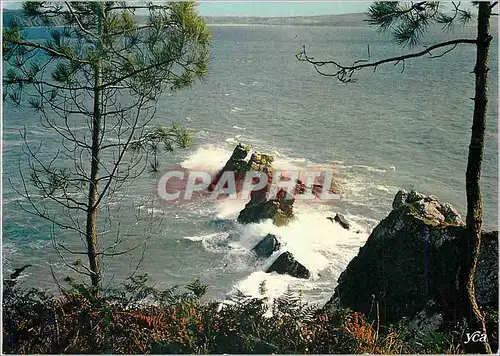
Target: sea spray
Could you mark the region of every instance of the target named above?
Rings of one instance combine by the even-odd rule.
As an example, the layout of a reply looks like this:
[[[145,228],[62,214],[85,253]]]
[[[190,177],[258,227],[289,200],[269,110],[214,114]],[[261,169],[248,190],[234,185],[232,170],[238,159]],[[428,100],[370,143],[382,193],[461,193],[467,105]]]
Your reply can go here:
[[[288,226],[277,227],[269,220],[254,224],[243,225],[236,223],[224,231],[224,233],[204,235],[200,240],[206,250],[223,254],[221,264],[225,273],[247,274],[236,281],[232,288],[228,289],[228,296],[237,290],[254,297],[266,296],[271,300],[279,296],[288,289],[304,294],[307,300],[313,301],[328,295],[333,289],[339,275],[368,237],[368,229],[362,216],[353,216],[341,208],[342,202],[327,202],[323,204],[311,204],[311,202],[298,200],[295,204],[295,218]],[[187,169],[206,169],[218,172],[233,153],[227,144],[223,146],[206,146],[198,148],[181,165]],[[285,251],[292,253],[296,260],[308,268],[311,273],[310,280],[301,280],[285,275],[264,272],[278,256]],[[311,163],[304,159],[291,157],[278,153],[273,165],[277,170],[290,171],[296,170],[333,169],[332,165]],[[248,201],[243,199],[233,200],[213,201],[214,216],[216,220],[235,220]],[[269,233],[276,235],[282,243],[281,249],[266,259],[257,258],[251,249]],[[352,228],[349,232],[326,218],[340,211],[350,220]],[[266,285],[264,296],[259,286],[262,282]],[[196,236],[189,239],[196,240]]]
[[[322,290],[326,288],[332,290],[340,273],[356,254],[359,248],[367,239],[367,231],[357,232],[364,227],[355,223],[352,231],[348,231],[327,219],[325,217],[334,213],[327,207],[312,206],[305,204],[297,204],[296,217],[289,225],[280,227],[273,225],[270,220],[256,224],[238,225],[236,233],[240,236],[236,244],[243,248],[246,254],[252,254],[251,249],[265,236],[269,233],[276,235],[282,244],[280,251],[275,252],[270,258],[258,261],[254,266],[256,270],[237,283],[234,288],[254,297],[260,297],[265,296],[271,299],[278,297],[289,288],[297,292],[316,289]],[[308,268],[312,275],[310,280],[300,280],[286,275],[270,274],[264,272],[283,251],[290,251],[298,261]],[[265,282],[268,291],[262,296],[258,289],[258,284]],[[250,271],[252,266],[248,266]]]

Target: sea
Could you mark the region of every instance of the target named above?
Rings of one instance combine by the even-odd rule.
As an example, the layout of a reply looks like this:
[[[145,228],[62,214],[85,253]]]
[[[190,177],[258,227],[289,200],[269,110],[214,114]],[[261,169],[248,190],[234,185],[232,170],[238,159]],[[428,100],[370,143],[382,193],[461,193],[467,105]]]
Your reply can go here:
[[[209,287],[207,297],[223,301],[239,291],[249,296],[275,298],[290,289],[312,303],[323,303],[331,297],[338,277],[368,238],[371,231],[391,210],[391,203],[398,190],[403,189],[432,194],[456,207],[464,219],[466,210],[465,174],[473,111],[475,46],[462,44],[441,58],[420,57],[396,65],[388,64],[354,73],[355,82],[343,83],[334,78],[319,75],[311,65],[297,60],[296,55],[305,46],[310,57],[349,64],[359,59],[368,59],[368,45],[371,60],[397,55],[452,38],[474,38],[476,29],[472,26],[454,28],[454,33],[445,33],[433,27],[416,49],[400,48],[386,35],[367,25],[351,26],[213,25],[208,75],[188,89],[164,93],[157,106],[155,123],[166,125],[176,122],[192,132],[193,141],[191,147],[159,154],[160,171],[180,166],[190,170],[220,170],[238,143],[249,144],[254,151],[273,155],[276,170],[332,169],[342,198],[324,203],[296,202],[294,208],[296,219],[287,226],[277,227],[269,221],[245,225],[239,224],[236,219],[246,200],[197,200],[174,203],[158,200],[154,194],[159,177],[147,172],[125,185],[119,192],[122,199],[101,209],[101,213],[113,215],[112,223],[99,226],[101,246],[112,247],[120,231],[124,248],[140,246],[124,256],[104,257],[105,286],[116,286],[134,273],[148,275],[150,283],[158,288],[183,285],[198,279]],[[56,133],[41,126],[39,115],[26,107],[18,108],[4,102],[2,119],[3,133],[2,253],[4,277],[14,268],[31,264],[22,280],[23,285],[57,291],[55,278],[62,282],[77,257],[85,261],[85,256],[60,255],[53,246],[62,243],[84,252],[80,238],[22,210],[26,201],[16,190],[22,189],[21,174],[29,178],[21,131],[26,129],[28,142],[34,146],[43,141],[42,151],[53,151],[62,146]],[[495,35],[492,47],[485,149],[481,184],[484,207],[484,229],[498,229],[498,40]],[[312,272],[309,280],[264,272],[283,251],[288,251]],[[281,250],[265,260],[257,258],[250,249],[270,232],[282,240]],[[342,213],[353,226],[347,231],[326,218]],[[30,29],[30,37],[44,37],[44,29]],[[79,129],[86,131],[86,123],[81,123]]]

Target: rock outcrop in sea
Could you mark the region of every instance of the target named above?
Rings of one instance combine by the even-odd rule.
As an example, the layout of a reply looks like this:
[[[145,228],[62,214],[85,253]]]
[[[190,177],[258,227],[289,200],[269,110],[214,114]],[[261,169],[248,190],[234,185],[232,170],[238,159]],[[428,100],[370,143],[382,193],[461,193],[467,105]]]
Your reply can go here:
[[[332,297],[325,307],[326,311],[330,308],[347,307],[373,318],[378,307],[380,320],[384,324],[396,323],[404,317],[410,321],[410,325],[417,330],[427,329],[436,330],[441,328],[449,321],[455,320],[459,306],[458,293],[459,272],[462,260],[469,253],[466,244],[466,231],[463,221],[454,207],[446,203],[440,203],[435,196],[427,196],[414,191],[409,192],[399,191],[394,199],[392,211],[372,232],[365,244],[340,276]],[[476,276],[476,295],[477,301],[482,309],[498,311],[498,231],[493,232],[483,232],[481,250]]]
[[[323,194],[338,194],[332,180],[328,181],[325,172],[312,170],[313,173],[319,173],[309,187],[301,180],[300,173],[304,175],[303,179],[308,183],[307,172],[292,172],[293,179],[285,174],[278,174],[273,168],[274,157],[260,153],[253,153],[247,161],[247,157],[251,148],[240,143],[235,148],[231,156],[222,169],[218,172],[208,188],[209,191],[214,191],[219,184],[225,172],[234,172],[236,193],[242,192],[247,173],[252,172],[265,173],[258,178],[254,178],[253,184],[257,184],[259,179],[267,179],[266,184],[262,184],[260,189],[251,191],[250,199],[238,216],[237,221],[242,224],[256,223],[269,219],[277,226],[287,225],[294,217],[293,206],[297,195],[310,193],[309,197],[318,198]],[[267,271],[290,275],[299,278],[309,278],[310,274],[309,270],[297,261],[290,252],[284,252],[276,260]],[[269,257],[281,248],[281,244],[276,236],[269,234],[252,249],[256,255],[265,258]],[[350,224],[341,214],[337,214],[332,220],[339,224],[346,229],[350,229]],[[282,189],[274,180],[290,182],[286,184],[288,189]]]
[[[243,182],[247,172],[260,172],[265,173],[267,180],[266,184],[262,189],[255,190],[250,193],[250,200],[245,207],[240,213],[237,220],[242,224],[256,223],[266,219],[271,219],[275,225],[280,226],[285,225],[294,217],[293,206],[295,200],[293,194],[303,194],[305,191],[305,186],[301,181],[297,181],[295,188],[292,194],[287,194],[286,190],[280,189],[268,200],[268,196],[271,191],[274,172],[272,165],[274,158],[265,154],[253,153],[247,162],[246,158],[250,151],[250,147],[238,144],[234,150],[232,155],[223,168],[216,176],[209,187],[209,190],[213,190],[216,186],[224,172],[233,171],[235,175],[236,189],[239,193],[242,189]],[[279,179],[287,179],[280,176]]]
[[[266,258],[271,256],[274,252],[279,250],[281,246],[281,244],[276,236],[272,234],[268,234],[255,246],[252,248],[252,252],[253,250],[257,256]]]
[[[326,217],[331,221],[337,223],[343,227],[344,229],[349,230],[350,228],[350,224],[347,220],[342,214],[338,213],[333,218],[331,217]]]
[[[268,273],[275,272],[279,274],[287,274],[293,277],[307,279],[310,277],[310,273],[308,269],[296,260],[290,252],[283,252],[266,271]]]
[[[245,160],[250,150],[250,146],[245,146],[240,143],[235,148],[231,156],[222,169],[218,172],[207,190],[213,191],[221,177],[224,172],[234,172],[236,184],[237,191],[239,191],[240,186],[243,182],[245,175],[250,169],[251,167],[247,161]]]
[[[267,174],[268,178],[268,184],[261,190],[251,191],[250,200],[246,205],[237,218],[238,222],[245,224],[252,223],[256,223],[266,219],[271,219],[275,225],[280,226],[288,224],[294,217],[293,206],[295,200],[293,196],[295,194],[300,194],[304,192],[302,181],[297,181],[294,189],[293,194],[289,194],[283,188],[278,190],[274,197],[268,200],[268,196],[272,188],[272,182],[274,175],[274,170],[272,166],[274,159],[272,156],[254,153],[249,160],[249,170],[263,172]],[[283,179],[281,176],[277,179]]]

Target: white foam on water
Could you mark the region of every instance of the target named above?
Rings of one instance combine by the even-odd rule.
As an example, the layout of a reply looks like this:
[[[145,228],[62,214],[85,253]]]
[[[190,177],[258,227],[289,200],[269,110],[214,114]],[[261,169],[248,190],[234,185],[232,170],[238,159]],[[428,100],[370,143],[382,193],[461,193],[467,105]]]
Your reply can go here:
[[[256,298],[260,298],[264,297],[268,298],[269,304],[274,299],[282,296],[288,289],[295,291],[298,295],[305,291],[313,289],[311,282],[303,279],[299,279],[286,275],[281,275],[274,273],[267,273],[263,271],[257,271],[252,273],[246,278],[238,283],[231,292],[227,293],[231,295],[237,290],[246,295]]]
[[[235,125],[231,127],[234,129],[239,130],[246,130],[246,128],[244,127],[240,127]]]
[[[187,169],[193,170],[200,169],[205,169],[211,171],[220,170],[231,156],[232,151],[224,147],[211,145],[207,145],[199,148],[194,152],[185,160],[181,164],[181,166]]]
[[[386,186],[381,185],[377,185],[374,187],[378,190],[386,192],[390,192],[390,188]]]
[[[217,202],[216,208],[217,212],[216,214],[216,218],[221,219],[231,219],[236,220],[239,213],[245,206],[248,200],[236,199],[227,199]]]
[[[222,233],[217,233],[206,236],[201,240],[202,242],[203,247],[208,251],[215,252],[222,252],[227,250],[228,248],[228,239],[229,233],[227,232],[220,232]]]
[[[292,158],[290,157],[282,156],[280,157],[274,157],[273,168],[278,171],[299,170],[303,169],[305,165],[300,165],[300,163],[305,163],[306,161],[305,159],[299,158]]]
[[[222,233],[213,233],[211,234],[195,236],[185,236],[182,238],[192,241],[203,241],[203,240],[212,238],[216,237]]]
[[[237,144],[239,141],[235,138],[229,137],[231,138],[227,138],[226,137],[225,142]]]
[[[296,219],[286,226],[280,227],[273,225],[272,221],[268,220],[257,224],[237,225],[237,233],[241,238],[232,244],[243,249],[247,254],[251,254],[251,249],[265,236],[269,233],[276,235],[282,244],[280,251],[275,252],[270,258],[261,260],[257,266],[256,271],[237,283],[234,287],[244,293],[253,297],[262,297],[259,289],[259,284],[265,281],[267,291],[264,296],[272,299],[282,294],[289,288],[297,292],[309,290],[316,288],[318,283],[325,283],[321,279],[323,275],[328,279],[329,283],[334,283],[350,261],[357,253],[360,246],[362,246],[368,236],[367,229],[357,221],[351,220],[351,230],[345,230],[338,224],[332,222],[326,217],[336,215],[329,207],[296,202],[295,207]],[[295,259],[306,267],[311,273],[311,278],[307,280],[274,273],[269,274],[264,272],[284,250],[292,253]]]
[[[371,227],[376,223],[337,208],[334,203],[321,204],[304,201],[296,201],[294,205],[295,219],[286,226],[278,227],[269,220],[254,224],[237,224],[228,231],[213,234],[190,237],[184,237],[193,241],[200,241],[206,250],[212,252],[223,253],[222,262],[229,271],[245,272],[247,276],[236,282],[232,291],[238,290],[253,297],[261,297],[260,284],[265,281],[265,296],[271,300],[281,295],[289,289],[298,293],[305,292],[307,296],[306,301],[310,298],[324,298],[325,291],[332,291],[338,277],[366,240]],[[369,195],[374,190],[378,191],[377,195],[389,194],[392,188],[379,182],[372,182],[356,173],[361,168],[364,172],[384,173],[382,169],[359,165],[346,168],[341,177],[341,189],[347,193],[344,198],[361,203],[377,197]],[[205,146],[197,149],[182,163],[183,167],[190,169],[199,169],[203,167],[213,170],[220,170],[230,157],[234,148],[230,143],[223,146]],[[272,166],[279,171],[313,169],[336,171],[337,165],[314,163],[300,157],[290,157],[270,147],[257,147],[256,152],[269,152],[276,158]],[[264,273],[267,269],[281,253],[287,251],[291,252],[295,259],[306,267],[311,273],[311,277],[307,280],[274,273]],[[212,204],[213,214],[217,219],[235,220],[248,201],[227,199]],[[251,250],[261,239],[269,233],[276,235],[282,244],[281,249],[265,260],[257,258]],[[326,217],[333,217],[337,212],[344,214],[351,224],[351,230],[345,230],[338,224],[331,221]],[[226,142],[235,143],[233,139]]]
[[[167,213],[163,210],[158,208],[156,208],[149,206],[142,205],[137,208],[142,211],[146,211],[149,214],[160,214],[162,215]]]

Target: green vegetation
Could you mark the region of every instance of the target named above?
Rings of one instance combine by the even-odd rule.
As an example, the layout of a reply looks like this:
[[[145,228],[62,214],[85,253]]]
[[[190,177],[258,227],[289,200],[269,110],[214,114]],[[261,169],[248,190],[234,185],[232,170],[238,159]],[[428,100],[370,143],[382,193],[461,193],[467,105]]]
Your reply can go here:
[[[398,354],[403,353],[460,353],[460,346],[455,342],[460,332],[413,334],[403,322],[394,326],[382,326],[377,317],[369,319],[358,313],[347,310],[327,312],[303,302],[289,291],[269,305],[265,298],[251,298],[240,295],[221,308],[219,303],[204,300],[203,296],[208,288],[195,281],[183,290],[175,287],[165,290],[158,290],[148,286],[146,276],[134,278],[127,284],[116,290],[108,290],[102,295],[97,297],[86,287],[68,279],[68,288],[61,288],[61,295],[56,297],[34,289],[25,290],[18,286],[15,278],[4,281],[3,320],[3,352],[16,354],[35,353],[116,353],[139,354],[147,353],[178,354],[193,353],[197,354],[248,353],[266,354],[275,353],[297,354],[364,353]]]

